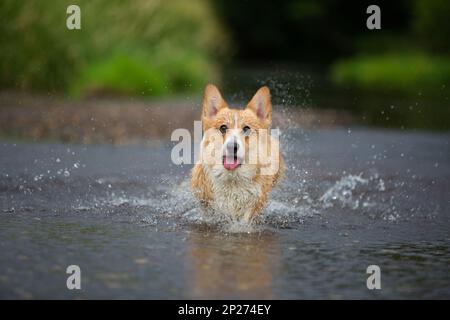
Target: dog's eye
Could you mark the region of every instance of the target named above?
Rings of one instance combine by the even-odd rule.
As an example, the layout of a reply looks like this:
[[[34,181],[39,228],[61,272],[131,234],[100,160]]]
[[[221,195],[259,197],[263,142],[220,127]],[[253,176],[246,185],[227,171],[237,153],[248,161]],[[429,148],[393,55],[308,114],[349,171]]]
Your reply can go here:
[[[225,125],[221,125],[219,129],[222,134],[225,134],[227,130],[227,126]]]
[[[244,126],[243,129],[243,133],[246,134],[250,133],[250,127],[248,126]]]

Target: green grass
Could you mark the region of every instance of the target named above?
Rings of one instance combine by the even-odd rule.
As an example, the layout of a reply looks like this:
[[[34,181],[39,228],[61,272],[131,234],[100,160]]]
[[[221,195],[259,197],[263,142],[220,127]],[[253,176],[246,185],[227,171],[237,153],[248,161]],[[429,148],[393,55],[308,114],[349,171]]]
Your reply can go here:
[[[128,53],[121,52],[112,54],[105,59],[90,63],[83,70],[76,83],[71,86],[71,94],[78,97],[100,92],[116,93],[124,95],[161,96],[170,94],[188,92],[194,89],[198,89],[206,83],[205,75],[211,75],[210,65],[204,60],[205,58],[194,53],[178,55],[172,55],[163,59],[157,57],[150,54],[132,55]]]
[[[444,87],[449,87],[450,83],[450,57],[434,57],[419,53],[399,54],[365,55],[359,56],[351,59],[339,61],[332,67],[331,74],[333,81],[339,85],[374,91],[383,90],[405,92],[412,92],[420,90],[429,91],[433,91],[440,90]]]
[[[163,73],[141,58],[136,58],[126,55],[117,54],[109,57],[105,60],[90,64],[84,69],[77,83],[72,86],[72,94],[76,96],[81,96],[91,94],[97,92],[112,92],[125,95],[145,95],[160,96],[168,93],[168,88],[166,85],[167,79]]]

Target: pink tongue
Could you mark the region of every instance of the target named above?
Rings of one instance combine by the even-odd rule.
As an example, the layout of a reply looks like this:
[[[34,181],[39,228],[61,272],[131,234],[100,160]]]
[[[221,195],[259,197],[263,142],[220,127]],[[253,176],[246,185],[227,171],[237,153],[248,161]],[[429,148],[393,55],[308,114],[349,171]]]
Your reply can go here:
[[[225,169],[229,170],[233,170],[237,168],[239,166],[239,162],[238,159],[232,158],[225,158],[223,164]]]

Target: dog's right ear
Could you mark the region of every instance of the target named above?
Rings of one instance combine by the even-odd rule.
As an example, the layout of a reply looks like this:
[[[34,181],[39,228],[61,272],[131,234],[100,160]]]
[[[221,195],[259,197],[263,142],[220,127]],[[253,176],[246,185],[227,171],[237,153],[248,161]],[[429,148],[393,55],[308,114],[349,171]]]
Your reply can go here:
[[[205,89],[203,101],[203,110],[202,115],[206,118],[211,119],[215,117],[220,109],[228,106],[222,97],[217,87],[211,84],[208,84]]]

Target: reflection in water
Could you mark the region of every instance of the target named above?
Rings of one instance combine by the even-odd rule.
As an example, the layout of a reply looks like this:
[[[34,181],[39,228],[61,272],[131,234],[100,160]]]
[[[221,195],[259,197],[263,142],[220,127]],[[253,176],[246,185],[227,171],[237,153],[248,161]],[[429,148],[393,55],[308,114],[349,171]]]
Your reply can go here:
[[[203,232],[196,230],[189,235],[187,252],[188,260],[188,266],[191,270],[188,274],[188,287],[191,291],[190,296],[201,299],[242,298],[271,299],[276,298],[272,290],[272,282],[278,261],[277,238],[276,234],[266,232],[262,233],[240,234],[226,234],[219,232]]]

